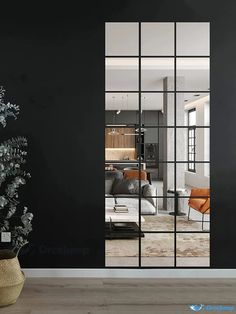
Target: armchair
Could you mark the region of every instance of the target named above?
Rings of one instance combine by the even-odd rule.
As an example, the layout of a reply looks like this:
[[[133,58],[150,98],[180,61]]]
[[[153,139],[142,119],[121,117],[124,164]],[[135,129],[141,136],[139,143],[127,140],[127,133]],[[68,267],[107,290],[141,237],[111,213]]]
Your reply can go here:
[[[203,231],[204,223],[204,215],[206,214],[210,214],[210,189],[206,188],[202,188],[198,189],[191,189],[191,192],[190,197],[188,203],[189,208],[188,215],[188,220],[190,220],[190,212],[191,208],[201,213],[202,215],[202,221],[201,219],[202,225],[202,229]]]

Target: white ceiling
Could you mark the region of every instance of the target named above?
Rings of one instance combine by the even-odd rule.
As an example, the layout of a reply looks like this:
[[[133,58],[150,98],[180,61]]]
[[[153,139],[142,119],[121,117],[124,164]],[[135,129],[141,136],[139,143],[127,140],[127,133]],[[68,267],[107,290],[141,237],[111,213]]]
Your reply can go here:
[[[106,91],[124,91],[124,93],[106,93],[106,110],[137,110],[138,106],[138,94],[133,93],[127,94],[125,91],[138,91],[138,58],[106,58]],[[209,91],[209,58],[200,58],[177,58],[177,90],[196,91],[196,93],[188,93],[184,95],[184,99],[191,101],[203,96],[193,96],[199,91]],[[157,55],[162,56],[173,56],[174,42],[174,23],[141,23],[141,49],[142,55],[149,56]],[[106,23],[106,55],[114,56],[138,56],[138,23]],[[209,23],[177,23],[177,55],[187,56],[207,56],[209,53]],[[165,58],[143,58],[141,61],[141,91],[163,91],[163,79],[166,77],[174,78],[174,58]],[[163,95],[160,93],[144,93],[142,99],[143,110],[162,110],[163,104]],[[169,90],[173,90],[173,82],[171,87],[169,84]]]

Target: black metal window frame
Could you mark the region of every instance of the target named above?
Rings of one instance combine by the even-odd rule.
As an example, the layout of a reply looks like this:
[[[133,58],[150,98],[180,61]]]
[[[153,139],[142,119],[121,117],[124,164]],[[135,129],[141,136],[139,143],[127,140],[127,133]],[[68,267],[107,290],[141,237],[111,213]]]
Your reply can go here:
[[[206,58],[210,59],[210,55],[177,55],[177,27],[178,22],[172,22],[174,25],[174,55],[170,56],[156,55],[147,56],[141,54],[141,23],[148,23],[151,21],[142,21],[136,22],[132,21],[131,23],[138,23],[138,55],[105,55],[105,60],[108,58],[138,58],[138,90],[109,90],[107,91],[105,87],[105,94],[114,93],[123,93],[127,94],[134,93],[138,94],[138,114],[139,118],[138,125],[139,130],[137,134],[139,138],[138,150],[138,154],[141,154],[142,149],[141,145],[142,128],[157,128],[159,133],[159,129],[164,128],[170,128],[174,130],[174,160],[167,160],[159,161],[159,163],[169,163],[174,164],[174,195],[177,195],[177,165],[181,163],[188,165],[188,161],[183,161],[177,160],[177,129],[182,128],[189,130],[189,126],[177,125],[177,94],[194,93],[205,93],[210,95],[211,93],[210,89],[206,90],[177,90],[177,58]],[[194,269],[208,269],[212,266],[177,266],[177,234],[210,234],[210,230],[193,231],[185,230],[177,230],[177,212],[176,201],[174,208],[175,215],[174,216],[174,228],[172,231],[142,230],[141,215],[141,202],[142,198],[141,191],[141,181],[139,181],[139,190],[140,192],[138,197],[139,201],[138,210],[139,215],[138,224],[139,229],[138,248],[138,266],[105,266],[105,268],[112,269],[118,269],[122,268],[129,269]],[[141,60],[145,58],[174,58],[174,90],[170,90],[166,91],[162,90],[146,91],[141,89],[141,65],[142,67]],[[142,265],[142,240],[141,233],[148,234],[174,234],[174,247],[173,251],[174,255],[174,266],[146,266]],[[141,104],[142,96],[142,95],[146,93],[174,94],[174,125],[159,125],[159,120],[157,125],[144,125],[142,122],[142,106]],[[166,196],[152,196],[153,199],[162,199],[166,198],[175,200],[176,196]],[[194,169],[197,164],[210,164],[210,161],[197,160],[197,162],[195,157],[194,164]],[[196,125],[193,130],[210,128],[210,125],[207,126],[203,125]],[[140,175],[142,168],[142,162],[140,158],[138,163]],[[107,23],[124,23],[124,21],[107,21],[104,25]],[[189,196],[181,196],[181,199],[189,199]],[[105,198],[111,198],[111,196],[105,196]],[[108,127],[105,122],[104,128]],[[206,197],[200,195],[196,197]],[[125,21],[126,24],[130,22]]]
[[[187,146],[188,150],[187,154],[188,164],[188,171],[191,172],[196,173],[196,122],[195,125],[190,125],[190,117],[189,117],[192,112],[195,112],[196,114],[196,108],[191,108],[193,109],[188,110],[188,137],[187,142],[188,140]]]

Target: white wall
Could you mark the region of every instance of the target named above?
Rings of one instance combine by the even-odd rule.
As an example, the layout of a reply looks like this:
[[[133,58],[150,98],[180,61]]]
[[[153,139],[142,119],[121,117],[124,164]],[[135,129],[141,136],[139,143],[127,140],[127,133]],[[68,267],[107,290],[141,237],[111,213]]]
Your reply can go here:
[[[185,184],[190,186],[202,188],[209,187],[210,183],[209,170],[208,172],[209,166],[203,163],[196,163],[196,174],[188,171],[185,172]],[[194,108],[196,108],[196,120],[197,126],[203,126],[209,125],[209,96],[207,96],[190,103],[184,108],[187,110]],[[197,128],[196,131],[196,160],[201,161],[209,161],[209,152],[207,149],[207,145],[209,148],[209,129]]]

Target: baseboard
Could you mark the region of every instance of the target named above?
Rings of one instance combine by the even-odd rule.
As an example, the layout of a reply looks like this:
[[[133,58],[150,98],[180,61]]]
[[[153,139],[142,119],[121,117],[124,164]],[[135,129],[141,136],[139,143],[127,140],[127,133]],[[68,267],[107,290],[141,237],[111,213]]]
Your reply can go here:
[[[23,269],[27,277],[64,277],[87,278],[236,278],[236,269]]]

